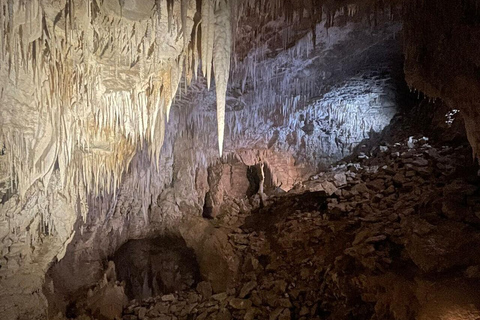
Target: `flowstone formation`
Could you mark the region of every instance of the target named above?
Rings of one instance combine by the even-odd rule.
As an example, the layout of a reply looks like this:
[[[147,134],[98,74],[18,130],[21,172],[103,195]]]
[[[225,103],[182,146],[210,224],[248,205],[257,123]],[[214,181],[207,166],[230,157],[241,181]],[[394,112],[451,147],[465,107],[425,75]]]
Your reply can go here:
[[[79,1],[55,2],[37,1],[5,1],[1,4],[4,11],[1,17],[2,35],[2,99],[4,115],[2,119],[2,141],[8,151],[9,161],[14,170],[12,177],[16,189],[22,196],[34,181],[41,179],[46,185],[54,168],[58,167],[65,185],[75,185],[95,194],[112,191],[119,186],[121,177],[139,146],[146,144],[153,162],[158,159],[171,106],[184,72],[186,82],[190,81],[201,57],[203,62],[203,71],[210,81],[213,54],[218,64],[214,64],[219,105],[219,127],[223,126],[221,116],[229,71],[229,62],[231,42],[230,1],[204,1],[203,15],[195,21],[196,5],[194,1],[169,2],[161,1]],[[205,30],[202,43],[194,26],[200,19]],[[203,47],[200,55],[195,48],[201,42]]]

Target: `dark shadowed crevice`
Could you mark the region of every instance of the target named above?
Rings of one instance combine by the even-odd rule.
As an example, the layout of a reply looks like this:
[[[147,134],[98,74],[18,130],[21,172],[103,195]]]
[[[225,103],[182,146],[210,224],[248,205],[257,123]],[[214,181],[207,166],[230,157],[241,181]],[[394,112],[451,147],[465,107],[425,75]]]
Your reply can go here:
[[[193,287],[200,279],[199,268],[194,251],[188,247],[182,238],[174,236],[163,236],[151,239],[130,240],[116,251],[113,257],[116,267],[118,281],[125,281],[125,293],[131,299],[139,299],[166,294],[189,289]]]
[[[257,166],[249,166],[247,170],[247,176],[249,183],[249,187],[247,191],[247,196],[250,197],[257,193],[259,189],[260,178],[259,175]]]

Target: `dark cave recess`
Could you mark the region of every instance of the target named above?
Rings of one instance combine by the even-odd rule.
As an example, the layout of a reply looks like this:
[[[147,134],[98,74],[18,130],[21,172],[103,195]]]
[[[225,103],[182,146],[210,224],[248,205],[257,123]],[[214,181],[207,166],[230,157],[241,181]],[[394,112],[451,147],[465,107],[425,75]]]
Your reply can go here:
[[[171,293],[188,289],[195,285],[200,279],[199,268],[194,251],[188,247],[183,239],[177,236],[163,236],[149,239],[130,240],[119,248],[112,257],[115,263],[118,281],[125,281],[125,292],[129,299],[139,299]]]

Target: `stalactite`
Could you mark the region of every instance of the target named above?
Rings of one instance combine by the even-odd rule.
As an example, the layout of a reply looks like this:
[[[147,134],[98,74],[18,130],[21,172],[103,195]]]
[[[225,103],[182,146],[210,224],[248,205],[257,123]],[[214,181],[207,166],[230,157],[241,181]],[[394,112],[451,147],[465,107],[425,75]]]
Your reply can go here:
[[[202,34],[201,39],[201,52],[202,68],[203,74],[207,79],[207,88],[210,89],[211,81],[212,63],[213,55],[213,51],[215,36],[215,12],[214,12],[216,0],[203,0],[202,3],[202,17],[201,30]]]
[[[226,98],[231,61],[244,61],[231,71],[240,79],[234,84],[244,92],[253,89],[257,98],[268,106],[275,106],[284,116],[309,100],[314,86],[302,86],[286,75],[289,70],[280,70],[265,62],[270,47],[260,37],[267,22],[280,16],[292,24],[308,18],[302,12],[303,6],[293,1],[215,0],[202,0],[201,21],[191,16],[196,1],[155,0],[155,12],[142,20],[128,20],[126,8],[121,4],[121,13],[111,14],[102,1],[70,0],[56,13],[44,12],[44,0],[19,1],[0,0],[0,62],[2,66],[0,86],[2,108],[16,108],[9,95],[23,84],[32,101],[21,101],[19,105],[29,105],[38,123],[20,128],[0,119],[0,133],[8,148],[13,183],[22,196],[36,180],[43,180],[47,185],[55,166],[60,171],[62,186],[77,185],[79,190],[104,194],[114,191],[119,187],[123,174],[136,152],[146,144],[151,161],[159,171],[159,160],[171,107],[177,93],[184,71],[186,84],[195,76],[200,66],[210,88],[213,67],[215,80],[217,103],[218,149],[222,156],[225,131],[237,136],[245,129],[240,121],[234,121],[239,114],[226,115]],[[322,0],[308,0],[312,9],[311,33],[299,44],[280,56],[286,64],[315,50],[318,22],[322,17]],[[232,35],[243,17],[248,14],[259,14],[260,26],[252,34],[251,50],[243,57],[232,57],[234,43]],[[293,26],[277,31],[286,48],[292,42]],[[256,120],[268,117],[270,111],[261,109],[244,123],[254,126]],[[208,126],[208,120],[199,116],[195,125],[184,134],[192,136],[194,129]],[[326,27],[333,24],[335,9],[328,9]],[[359,9],[348,5],[348,15],[354,15]],[[183,40],[177,48],[176,36],[180,29]],[[227,116],[233,119],[228,126]],[[276,87],[281,88],[280,92],[273,92]]]
[[[225,120],[226,94],[229,75],[230,71],[231,39],[232,39],[231,30],[230,13],[231,15],[230,0],[217,0],[216,9],[217,14],[215,24],[215,42],[213,56],[213,65],[215,72],[215,78],[217,101],[217,110],[218,144],[220,156],[222,155],[223,147]]]

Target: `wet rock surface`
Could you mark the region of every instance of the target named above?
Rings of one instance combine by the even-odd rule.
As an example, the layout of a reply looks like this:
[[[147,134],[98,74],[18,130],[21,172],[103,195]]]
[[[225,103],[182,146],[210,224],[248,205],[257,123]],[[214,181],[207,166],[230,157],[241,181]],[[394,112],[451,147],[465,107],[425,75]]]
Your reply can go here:
[[[351,162],[344,162],[297,185],[287,193],[270,197],[261,205],[257,194],[240,210],[232,210],[214,221],[216,228],[225,232],[239,262],[239,271],[235,282],[223,292],[213,293],[208,282],[201,282],[193,289],[139,301],[133,300],[123,312],[123,319],[404,319],[443,319],[451,317],[461,319],[477,319],[480,315],[478,291],[480,287],[480,231],[480,209],[479,182],[468,145],[449,146],[435,143],[420,135],[401,138],[396,144],[387,138],[381,146],[365,152],[359,150]]]

